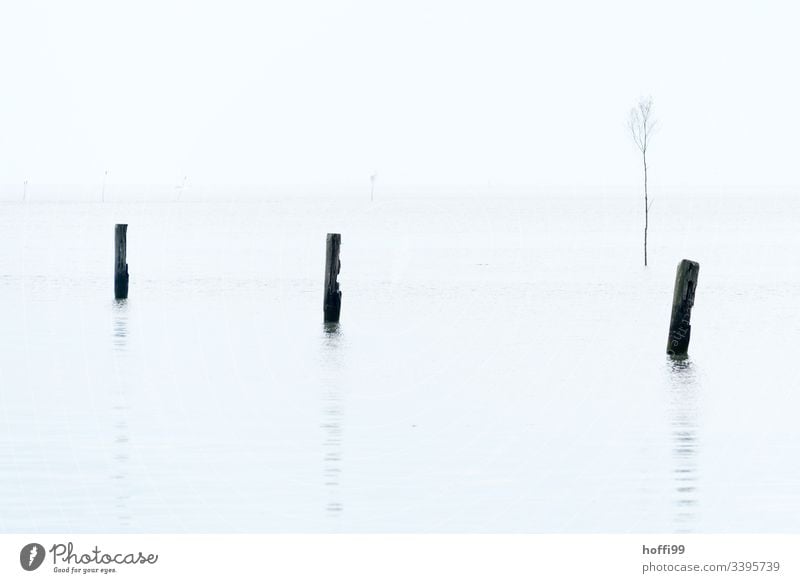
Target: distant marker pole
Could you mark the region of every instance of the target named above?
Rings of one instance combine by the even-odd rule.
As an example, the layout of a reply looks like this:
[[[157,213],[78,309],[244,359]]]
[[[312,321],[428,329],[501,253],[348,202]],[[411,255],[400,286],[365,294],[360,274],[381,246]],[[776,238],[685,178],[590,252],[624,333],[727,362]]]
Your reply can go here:
[[[184,176],[183,181],[181,185],[178,190],[178,195],[177,200],[181,200],[183,194],[185,189],[187,178],[187,176]]]

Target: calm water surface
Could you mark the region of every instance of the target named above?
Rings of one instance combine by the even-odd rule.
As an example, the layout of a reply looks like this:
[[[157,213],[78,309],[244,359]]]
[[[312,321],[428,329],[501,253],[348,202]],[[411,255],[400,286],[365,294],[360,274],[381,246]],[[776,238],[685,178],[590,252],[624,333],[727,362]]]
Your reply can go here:
[[[15,532],[799,532],[800,526],[800,379],[795,357],[800,343],[800,204],[796,198],[663,197],[652,210],[650,268],[641,268],[641,220],[639,199],[597,195],[592,197],[394,199],[369,201],[279,197],[247,203],[0,203],[0,531]],[[684,257],[701,264],[689,360],[671,361],[664,355],[675,265]],[[325,233],[342,232],[342,323],[328,327],[321,322]],[[113,223],[127,221],[131,290],[128,301],[113,300]]]

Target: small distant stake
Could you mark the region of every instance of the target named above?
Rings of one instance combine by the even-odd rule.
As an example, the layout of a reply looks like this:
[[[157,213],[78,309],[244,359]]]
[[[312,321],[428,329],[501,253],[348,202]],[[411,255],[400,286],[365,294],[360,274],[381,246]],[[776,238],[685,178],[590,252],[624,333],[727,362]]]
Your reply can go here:
[[[127,224],[116,224],[115,229],[115,262],[114,283],[115,299],[126,299],[128,295],[129,280],[128,265],[126,261],[126,238]]]
[[[687,356],[690,339],[691,327],[690,322],[692,309],[694,301],[699,272],[699,263],[685,259],[680,262],[677,268],[667,348],[667,353],[672,356],[682,357]]]
[[[342,293],[339,288],[338,275],[340,271],[341,265],[339,254],[341,242],[341,235],[328,233],[326,241],[326,259],[323,308],[324,312],[324,321],[327,323],[334,323],[339,321],[340,315]]]
[[[374,190],[375,182],[377,175],[373,173],[370,177],[371,183],[371,195],[370,199],[372,203],[374,200]]]
[[[180,186],[177,188],[178,192],[177,200],[179,200],[180,201],[185,189],[188,176],[184,176],[183,180]]]

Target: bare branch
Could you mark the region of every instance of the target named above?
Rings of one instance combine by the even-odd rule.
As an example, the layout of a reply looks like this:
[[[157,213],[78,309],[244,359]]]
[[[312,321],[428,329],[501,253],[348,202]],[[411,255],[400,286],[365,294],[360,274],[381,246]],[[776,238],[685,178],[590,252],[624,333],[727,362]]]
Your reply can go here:
[[[650,138],[657,121],[652,119],[652,115],[653,99],[649,98],[641,98],[637,106],[631,109],[628,123],[634,143],[642,153],[646,153],[649,138]]]
[[[651,97],[646,98],[641,98],[636,106],[630,110],[628,125],[634,143],[642,154],[642,158],[644,177],[644,204],[645,208],[644,235],[644,264],[647,268],[647,249],[648,217],[649,211],[653,203],[648,201],[647,180],[647,153],[648,141],[651,137],[656,126],[656,121],[652,117],[653,101]]]
[[[644,147],[643,135],[641,130],[642,126],[642,121],[640,113],[635,107],[630,112],[628,125],[634,142],[641,151]]]

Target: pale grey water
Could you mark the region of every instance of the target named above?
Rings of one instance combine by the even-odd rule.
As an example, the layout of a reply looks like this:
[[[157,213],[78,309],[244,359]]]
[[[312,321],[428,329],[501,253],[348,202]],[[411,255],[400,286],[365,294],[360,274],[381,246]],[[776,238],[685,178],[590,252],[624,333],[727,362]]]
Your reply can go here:
[[[300,197],[238,203],[1,203],[0,219],[0,530],[8,532],[800,532],[800,376],[795,358],[800,342],[800,203],[793,197],[661,197],[652,209],[650,268],[641,267],[641,205],[638,197],[404,198],[369,201]],[[689,361],[674,363],[664,355],[675,265],[684,257],[701,262]],[[325,233],[342,232],[342,323],[337,329],[323,326],[321,304]],[[127,302],[113,300],[113,223],[127,221],[131,292]]]

